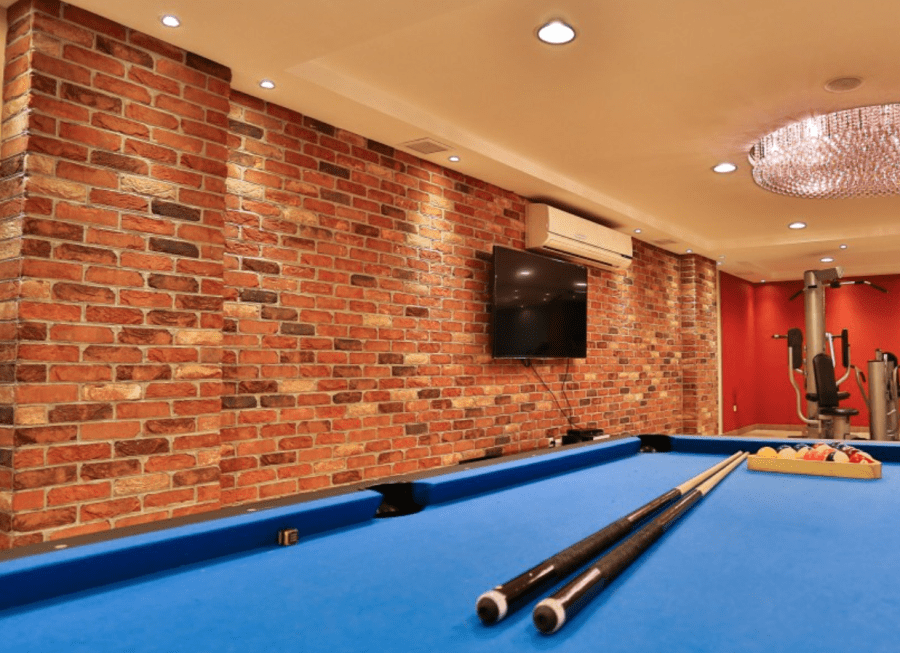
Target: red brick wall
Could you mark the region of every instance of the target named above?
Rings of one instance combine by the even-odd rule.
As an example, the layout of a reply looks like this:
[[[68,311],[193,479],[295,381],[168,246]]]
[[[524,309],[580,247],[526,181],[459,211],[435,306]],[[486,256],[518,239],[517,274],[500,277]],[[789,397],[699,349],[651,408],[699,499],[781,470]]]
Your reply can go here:
[[[229,88],[229,69],[63,3],[27,0],[9,9],[0,214],[0,324],[5,374],[0,381],[0,546],[14,546],[442,465],[491,453],[510,453],[541,447],[568,427],[559,405],[582,427],[599,426],[611,433],[668,432],[707,428],[684,413],[714,409],[716,398],[699,391],[716,334],[685,345],[683,299],[709,302],[706,276],[668,253],[636,241],[634,265],[626,272],[590,268],[590,347],[587,360],[534,365],[491,360],[488,276],[492,245],[523,247],[525,198]]]
[[[55,538],[219,506],[219,433],[221,378],[223,223],[229,70],[67,5],[22,2],[10,9],[6,73],[7,108],[28,107],[15,118],[26,137],[10,135],[17,151],[25,149],[25,204],[22,221],[22,257],[15,401],[12,544],[40,541],[49,530]]]

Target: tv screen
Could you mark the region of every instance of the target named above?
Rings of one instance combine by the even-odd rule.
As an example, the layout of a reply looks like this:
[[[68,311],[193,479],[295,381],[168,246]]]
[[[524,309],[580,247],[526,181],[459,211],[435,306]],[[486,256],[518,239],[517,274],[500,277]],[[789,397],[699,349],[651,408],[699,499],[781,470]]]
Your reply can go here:
[[[550,258],[533,253],[495,246],[493,250],[492,341],[493,357],[498,358],[585,358],[587,335],[587,269],[583,266]]]

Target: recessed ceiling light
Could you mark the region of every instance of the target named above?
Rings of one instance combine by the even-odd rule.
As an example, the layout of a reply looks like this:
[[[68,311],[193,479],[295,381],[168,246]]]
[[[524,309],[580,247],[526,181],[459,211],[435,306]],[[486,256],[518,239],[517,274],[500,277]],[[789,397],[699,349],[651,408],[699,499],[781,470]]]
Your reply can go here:
[[[788,225],[788,228],[797,230],[806,228],[807,226],[808,225],[804,222],[798,221],[797,222],[793,222]]]
[[[686,253],[691,254],[689,253],[693,253],[693,250],[689,248],[690,249],[686,249]]]
[[[448,157],[448,160],[452,162],[458,162],[460,161],[460,157],[456,155],[452,155]]]
[[[843,250],[848,248],[849,247],[845,244],[840,244],[839,248]]]
[[[863,80],[859,77],[851,76],[839,77],[828,81],[824,86],[825,90],[834,93],[841,93],[851,91],[856,89],[861,85]]]
[[[722,174],[734,172],[738,168],[735,164],[728,162],[722,162],[711,168],[714,172]]]
[[[826,263],[830,263],[834,261],[834,259],[835,258],[826,256],[827,257],[822,257],[819,262]]]
[[[571,42],[575,37],[575,31],[571,26],[560,20],[553,20],[540,27],[537,31],[538,38],[543,42],[555,45],[565,44]]]
[[[765,279],[761,279],[760,282],[761,283],[766,283],[766,280]]]
[[[179,18],[174,15],[168,14],[161,17],[161,21],[163,25],[168,27],[175,28],[180,26],[181,22]]]
[[[642,229],[638,228],[636,228],[635,230],[634,228],[634,233],[638,234],[642,233]]]
[[[268,79],[264,79],[259,82],[259,87],[266,89],[274,89],[276,85],[272,80]]]

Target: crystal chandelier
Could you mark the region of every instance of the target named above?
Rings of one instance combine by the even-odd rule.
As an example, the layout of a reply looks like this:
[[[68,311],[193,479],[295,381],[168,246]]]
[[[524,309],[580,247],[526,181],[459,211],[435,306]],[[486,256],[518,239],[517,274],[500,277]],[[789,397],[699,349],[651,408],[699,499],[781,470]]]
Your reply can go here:
[[[821,199],[882,196],[900,193],[900,103],[848,109],[809,118],[785,126],[765,136],[750,149],[749,158],[755,183],[767,190],[796,197]]]

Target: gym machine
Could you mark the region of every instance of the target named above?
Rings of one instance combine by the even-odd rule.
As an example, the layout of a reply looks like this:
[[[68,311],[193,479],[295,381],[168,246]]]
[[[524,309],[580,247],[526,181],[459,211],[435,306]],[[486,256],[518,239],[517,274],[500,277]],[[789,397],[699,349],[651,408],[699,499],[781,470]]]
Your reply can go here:
[[[898,415],[898,360],[896,355],[876,349],[875,358],[867,363],[869,394],[865,388],[866,376],[854,366],[857,384],[870,413],[870,439],[875,440],[900,440],[900,415]]]
[[[806,347],[804,352],[802,332],[798,328],[790,329],[787,335],[775,334],[773,338],[788,339],[788,366],[789,379],[797,396],[797,415],[807,426],[805,436],[832,439],[845,439],[850,437],[850,418],[859,413],[856,409],[840,406],[840,401],[848,398],[850,393],[838,391],[840,386],[850,375],[852,369],[856,372],[856,379],[870,412],[870,438],[875,439],[897,439],[900,432],[898,425],[897,399],[898,377],[896,356],[876,351],[876,359],[869,362],[869,378],[870,396],[864,390],[865,375],[850,362],[850,348],[847,329],[838,336],[825,332],[825,288],[838,288],[844,285],[867,285],[882,292],[887,290],[867,281],[839,281],[843,275],[842,267],[820,270],[809,270],[804,273],[804,288],[793,295],[791,301],[803,292],[805,305]],[[833,340],[841,341],[841,361],[844,372],[840,379],[835,378],[836,359]],[[804,393],[797,382],[795,371],[805,376]],[[804,397],[807,403],[805,413],[803,409]]]

